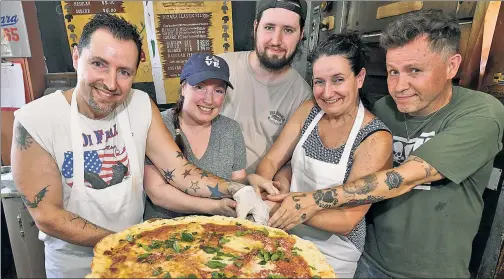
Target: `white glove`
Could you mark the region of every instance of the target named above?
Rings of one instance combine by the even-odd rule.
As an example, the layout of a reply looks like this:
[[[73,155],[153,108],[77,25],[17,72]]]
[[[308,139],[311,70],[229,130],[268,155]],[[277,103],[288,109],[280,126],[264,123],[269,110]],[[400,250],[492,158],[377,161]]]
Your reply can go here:
[[[233,197],[237,203],[236,209],[237,217],[242,219],[246,219],[247,215],[251,214],[256,222],[263,225],[266,225],[269,219],[269,213],[270,209],[268,205],[256,194],[253,187],[249,186],[245,186],[236,192]]]

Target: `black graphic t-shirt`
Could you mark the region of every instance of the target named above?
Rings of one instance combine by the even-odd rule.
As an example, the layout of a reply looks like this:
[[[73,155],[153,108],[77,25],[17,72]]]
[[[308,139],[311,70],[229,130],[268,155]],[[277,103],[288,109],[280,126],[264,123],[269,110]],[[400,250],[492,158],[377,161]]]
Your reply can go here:
[[[398,111],[393,99],[389,96],[384,97],[375,104],[374,112],[390,129],[393,135],[394,165],[400,165],[412,154],[426,161],[439,171],[446,178],[429,185],[420,185],[411,191],[401,196],[374,204],[368,215],[367,235],[364,255],[392,277],[437,277],[466,278],[470,276],[468,269],[471,253],[473,239],[478,229],[483,208],[482,193],[488,182],[494,157],[502,148],[502,138],[504,118],[504,106],[495,98],[487,94],[458,87],[453,87],[453,96],[450,103],[433,115],[422,117],[408,117]],[[406,136],[406,124],[410,136]]]

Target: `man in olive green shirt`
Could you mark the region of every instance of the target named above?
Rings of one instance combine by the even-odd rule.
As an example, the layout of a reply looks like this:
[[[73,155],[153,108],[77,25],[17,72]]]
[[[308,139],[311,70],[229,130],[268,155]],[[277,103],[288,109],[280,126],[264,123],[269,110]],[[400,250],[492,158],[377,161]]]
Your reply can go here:
[[[282,205],[269,220],[271,226],[288,229],[326,210],[338,207],[374,203],[369,213],[366,244],[355,275],[356,278],[411,277],[421,278],[432,277],[470,277],[468,269],[473,239],[478,229],[483,208],[482,193],[488,182],[494,158],[501,149],[504,124],[504,106],[495,98],[484,93],[453,86],[452,81],[458,70],[461,60],[458,48],[460,37],[460,28],[454,16],[435,10],[425,10],[405,15],[388,26],[382,34],[381,44],[386,50],[389,95],[375,103],[375,113],[391,130],[394,136],[394,168],[378,172],[347,184],[310,193],[273,196],[268,197],[276,201],[283,200]]]

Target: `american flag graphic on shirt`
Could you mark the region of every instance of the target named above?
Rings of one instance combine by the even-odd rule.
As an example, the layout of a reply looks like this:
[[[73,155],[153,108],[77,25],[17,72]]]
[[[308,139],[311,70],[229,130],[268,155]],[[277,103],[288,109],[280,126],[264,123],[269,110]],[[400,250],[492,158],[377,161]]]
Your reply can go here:
[[[129,176],[129,162],[125,146],[121,149],[114,146],[108,146],[105,148],[98,150],[85,151],[84,154],[85,186],[92,188],[101,189],[111,186],[120,182],[126,177]],[[71,187],[73,186],[73,151],[68,151],[64,153],[64,160],[62,168],[62,175],[64,176],[66,184]],[[110,184],[112,179],[114,179],[113,184]]]

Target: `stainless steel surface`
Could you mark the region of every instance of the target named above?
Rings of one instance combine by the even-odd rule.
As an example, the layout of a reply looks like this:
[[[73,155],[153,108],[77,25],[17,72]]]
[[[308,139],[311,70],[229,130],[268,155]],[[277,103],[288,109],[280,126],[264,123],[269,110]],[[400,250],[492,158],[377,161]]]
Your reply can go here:
[[[16,270],[17,278],[46,278],[44,259],[44,243],[38,239],[38,230],[31,216],[19,197],[15,197],[11,198],[2,193],[2,204],[4,208],[5,217]]]
[[[381,6],[393,3],[394,2],[380,1],[356,1],[350,3],[350,6],[348,14],[348,28],[358,30],[363,33],[367,33],[378,32],[384,29],[391,21],[395,20],[399,16],[394,16],[381,19],[376,19],[377,9]],[[476,1],[423,1],[423,6],[422,10],[431,9],[440,9],[444,11],[457,14],[457,18],[462,19],[469,19],[473,17],[476,6]]]
[[[0,173],[2,174],[6,173],[11,172],[11,166],[1,166],[1,170]]]

